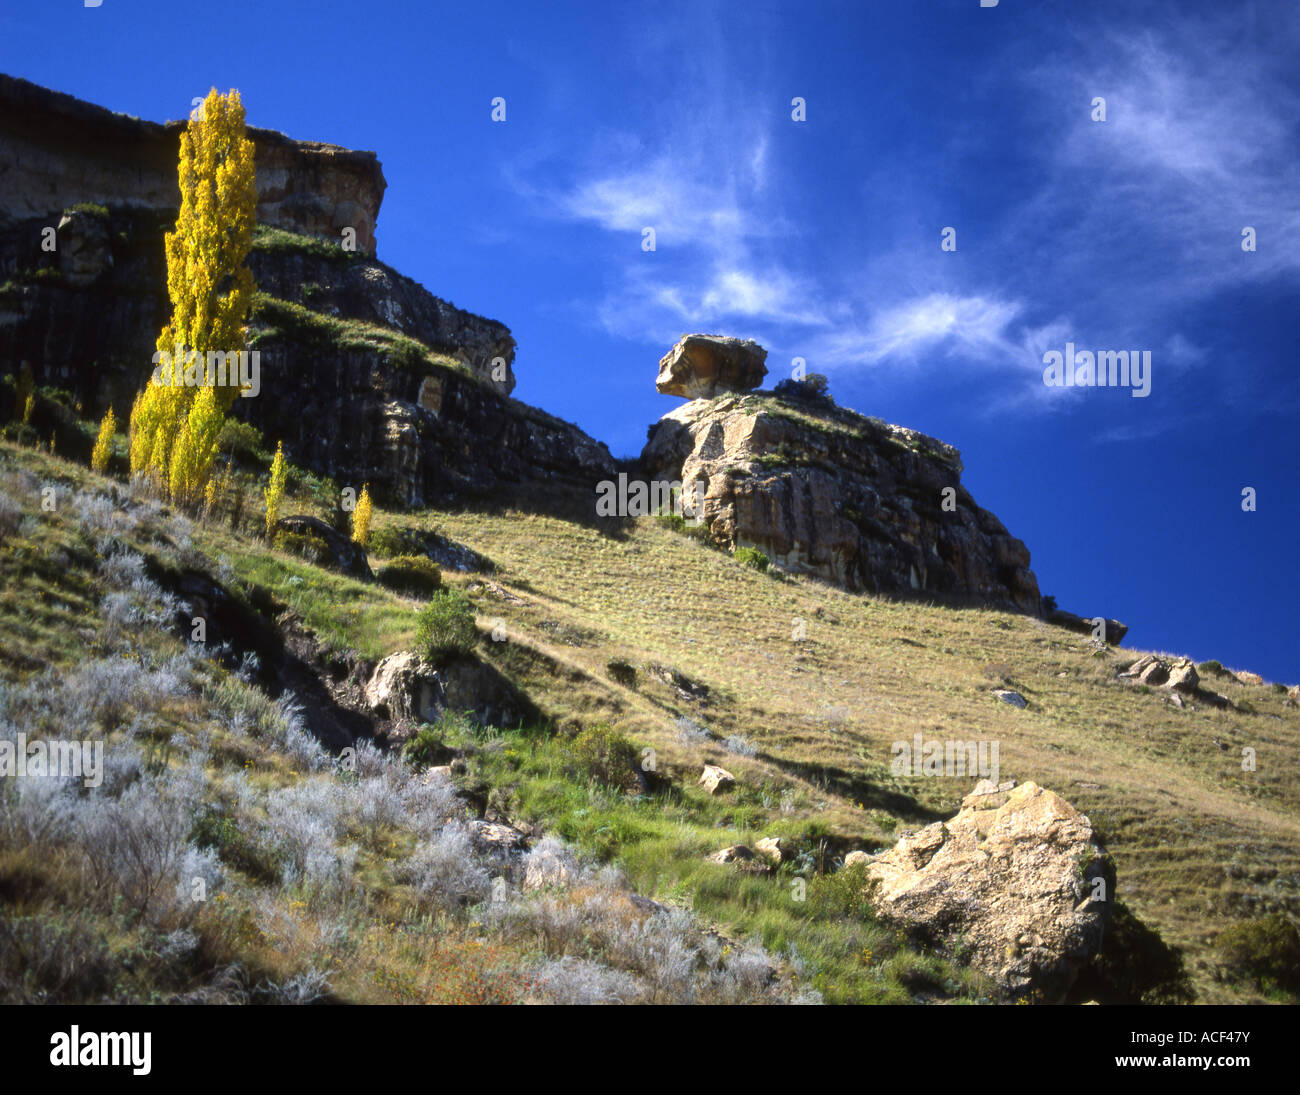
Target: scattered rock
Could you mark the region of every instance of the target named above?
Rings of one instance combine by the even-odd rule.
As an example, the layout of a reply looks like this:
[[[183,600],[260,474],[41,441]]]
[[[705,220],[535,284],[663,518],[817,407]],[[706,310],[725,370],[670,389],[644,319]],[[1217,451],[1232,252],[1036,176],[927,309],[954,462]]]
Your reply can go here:
[[[734,785],[735,777],[727,770],[719,766],[709,764],[704,766],[702,773],[698,782],[711,794],[716,794]]]
[[[1300,707],[1300,685],[1296,685],[1288,688],[1284,702],[1284,706]]]
[[[744,392],[759,387],[767,373],[765,365],[766,350],[753,341],[714,335],[692,334],[683,336],[660,361],[656,388],[660,393],[680,396],[690,399],[709,398],[725,392]]]
[[[984,780],[964,801],[953,819],[904,833],[894,848],[868,860],[872,899],[882,915],[906,926],[923,938],[969,952],[971,964],[992,978],[1002,996],[1059,1003],[1085,963],[1098,951],[1110,914],[1114,882],[1112,863],[1096,839],[1089,819],[1059,796],[1029,781],[1006,791]],[[1104,879],[1105,900],[1095,895],[1094,881]]]
[[[1027,700],[1019,693],[1015,691],[1003,689],[998,689],[993,691],[993,695],[1000,700],[1013,706],[1022,709],[1027,707]]]
[[[1096,617],[1083,617],[1058,609],[1048,611],[1046,619],[1049,623],[1066,628],[1074,632],[1096,637],[1110,645],[1120,645],[1128,630],[1127,626],[1118,620]],[[1099,619],[1101,634],[1097,635]]]
[[[488,851],[500,853],[510,853],[523,849],[526,844],[526,837],[523,832],[510,825],[501,822],[478,819],[470,822],[468,827],[476,840]]]
[[[1189,658],[1179,658],[1170,662],[1152,655],[1145,655],[1130,665],[1127,670],[1119,674],[1120,679],[1130,679],[1152,687],[1165,687],[1192,694],[1197,691],[1200,679],[1195,665]]]
[[[1237,680],[1243,684],[1254,685],[1263,685],[1265,682],[1261,675],[1247,671],[1235,671],[1234,675]]]

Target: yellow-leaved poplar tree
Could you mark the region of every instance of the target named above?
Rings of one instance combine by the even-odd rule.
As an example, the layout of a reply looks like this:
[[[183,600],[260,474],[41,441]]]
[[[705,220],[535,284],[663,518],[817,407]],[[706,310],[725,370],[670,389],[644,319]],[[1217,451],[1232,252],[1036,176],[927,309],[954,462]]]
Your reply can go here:
[[[112,453],[112,444],[116,426],[116,421],[111,405],[101,422],[100,430],[92,452],[91,466],[93,471],[101,474],[105,472]]]
[[[264,491],[266,506],[266,535],[268,540],[272,540],[274,527],[278,519],[279,509],[285,486],[286,474],[285,463],[282,448],[282,443],[278,442],[275,456],[271,468],[270,485]]]
[[[177,504],[195,506],[203,498],[215,456],[215,441],[226,413],[238,394],[238,371],[230,363],[209,373],[208,354],[234,355],[244,349],[244,330],[254,289],[253,278],[246,262],[252,243],[257,201],[253,143],[246,135],[244,108],[237,90],[223,96],[213,88],[181,134],[178,178],[182,202],[174,231],[167,234],[165,244],[171,317],[156,339],[162,367],[134,403],[130,419],[130,462],[132,474],[145,473],[164,485]]]
[[[352,540],[364,548],[368,542],[372,517],[372,504],[368,489],[368,484],[364,484],[352,516]]]

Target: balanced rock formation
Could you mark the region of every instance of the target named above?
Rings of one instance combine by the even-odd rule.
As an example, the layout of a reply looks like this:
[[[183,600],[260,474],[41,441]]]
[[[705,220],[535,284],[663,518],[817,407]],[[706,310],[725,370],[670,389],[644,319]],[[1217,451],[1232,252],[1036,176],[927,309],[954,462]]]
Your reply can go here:
[[[1089,819],[1056,794],[1030,782],[1006,790],[984,780],[963,800],[960,812],[950,820],[904,833],[894,848],[866,860],[872,900],[882,917],[903,925],[928,942],[968,955],[972,965],[989,976],[1002,997],[1051,1003],[1062,1001],[1085,962],[1099,951],[1112,908],[1114,877],[1112,862],[1097,841]]]
[[[765,365],[766,350],[754,341],[715,335],[689,334],[683,336],[660,361],[656,388],[659,393],[682,396],[689,399],[708,398],[726,392],[743,392],[759,387],[767,373]]]
[[[1027,548],[993,514],[980,508],[960,483],[961,461],[957,450],[934,438],[830,405],[815,407],[764,392],[694,400],[665,415],[654,428],[640,459],[651,479],[704,484],[703,520],[715,541],[730,548],[756,547],[782,570],[812,575],[851,589],[885,593],[928,592],[1038,614],[1043,606]]]

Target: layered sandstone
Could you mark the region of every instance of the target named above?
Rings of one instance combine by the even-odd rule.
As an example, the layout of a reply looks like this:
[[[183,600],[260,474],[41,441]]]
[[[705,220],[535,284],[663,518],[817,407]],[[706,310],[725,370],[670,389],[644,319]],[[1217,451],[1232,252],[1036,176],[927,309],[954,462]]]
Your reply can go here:
[[[185,122],[153,123],[109,110],[0,73],[0,223],[54,217],[67,207],[82,202],[140,210],[175,212],[179,204],[177,169],[180,135]],[[254,141],[260,223],[339,242],[344,228],[355,229],[357,250],[373,255],[377,219],[386,183],[376,154],[318,142],[296,141],[278,132],[250,127],[247,134]]]
[[[694,400],[667,414],[653,429],[641,458],[651,478],[704,483],[704,521],[716,541],[731,548],[757,547],[784,571],[807,574],[859,591],[948,595],[1037,614],[1042,602],[1027,548],[991,513],[979,507],[960,482],[960,453],[941,441],[833,406],[756,393]]]

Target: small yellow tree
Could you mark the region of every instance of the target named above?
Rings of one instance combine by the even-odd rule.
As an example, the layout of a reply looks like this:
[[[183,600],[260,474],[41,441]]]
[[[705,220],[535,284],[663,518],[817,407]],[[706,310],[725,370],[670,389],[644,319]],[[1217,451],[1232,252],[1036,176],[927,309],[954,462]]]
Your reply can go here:
[[[266,534],[268,541],[272,540],[274,527],[278,519],[279,509],[285,486],[286,475],[285,464],[282,449],[282,443],[278,442],[277,449],[271,468],[270,486],[264,490],[266,505]]]
[[[368,489],[368,484],[365,484],[357,501],[352,517],[352,540],[364,548],[368,542],[372,517],[372,504]]]
[[[246,135],[244,110],[237,90],[224,97],[213,88],[181,136],[178,175],[181,203],[176,225],[165,241],[171,317],[156,339],[162,370],[135,401],[130,418],[130,461],[132,474],[146,473],[164,485],[178,504],[195,505],[203,496],[212,464],[206,447],[216,407],[218,434],[221,420],[239,391],[225,356],[244,349],[244,330],[254,286],[246,260],[251,247],[257,198],[252,142]],[[219,354],[226,365],[223,376],[208,376],[209,354]],[[215,388],[215,399],[195,414],[201,389]]]
[[[112,453],[112,446],[116,423],[113,410],[111,406],[102,420],[97,439],[92,453],[91,466],[93,471],[101,474],[105,472]]]
[[[15,406],[15,416],[19,418],[23,425],[28,425],[34,405],[34,378],[30,367],[25,362],[21,368],[16,383]]]

